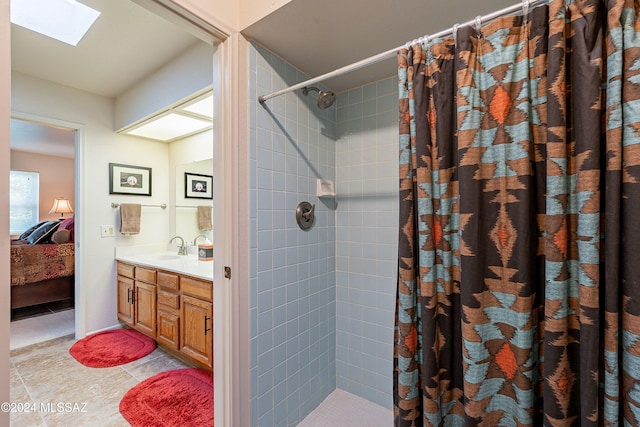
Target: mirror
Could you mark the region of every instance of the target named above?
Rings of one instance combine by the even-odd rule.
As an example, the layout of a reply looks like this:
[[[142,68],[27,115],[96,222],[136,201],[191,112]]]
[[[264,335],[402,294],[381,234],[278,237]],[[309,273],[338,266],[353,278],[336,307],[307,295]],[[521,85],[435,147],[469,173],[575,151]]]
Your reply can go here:
[[[172,179],[174,183],[170,197],[171,201],[172,236],[180,236],[184,238],[185,244],[192,245],[196,236],[203,234],[213,243],[213,230],[201,231],[198,226],[198,206],[209,206],[213,208],[215,197],[213,193],[213,160],[212,156],[213,150],[213,131],[209,131],[170,143],[170,152]],[[204,243],[204,239],[200,238],[197,243]]]
[[[210,206],[212,209],[214,199],[208,197],[213,196],[212,189],[213,161],[212,157],[207,159],[176,165],[175,170],[175,189],[174,212],[175,235],[183,236],[185,243],[192,244],[197,235],[204,234],[213,243],[213,230],[203,231],[199,230],[198,217],[198,206]],[[204,239],[200,238],[197,243],[204,243]],[[209,153],[213,152],[211,147]]]

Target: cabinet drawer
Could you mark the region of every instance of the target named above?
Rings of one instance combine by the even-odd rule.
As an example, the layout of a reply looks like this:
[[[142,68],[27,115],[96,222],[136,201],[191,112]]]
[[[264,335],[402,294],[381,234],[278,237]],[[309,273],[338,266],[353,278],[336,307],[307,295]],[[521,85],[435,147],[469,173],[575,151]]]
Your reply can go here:
[[[134,266],[129,264],[121,263],[123,262],[118,262],[117,265],[117,275],[122,276],[130,278],[134,278]]]
[[[138,280],[143,281],[147,283],[154,284],[156,283],[156,270],[144,268],[142,267],[136,266],[135,271],[135,279]]]
[[[164,288],[176,291],[180,290],[179,289],[179,277],[178,275],[160,271],[157,271],[157,285]]]
[[[194,279],[187,277],[181,277],[181,289],[183,293],[199,298],[209,301],[213,301],[212,282],[208,282]]]
[[[161,305],[176,309],[179,309],[179,303],[180,299],[178,294],[173,293],[162,290],[158,290],[157,293],[158,304]]]

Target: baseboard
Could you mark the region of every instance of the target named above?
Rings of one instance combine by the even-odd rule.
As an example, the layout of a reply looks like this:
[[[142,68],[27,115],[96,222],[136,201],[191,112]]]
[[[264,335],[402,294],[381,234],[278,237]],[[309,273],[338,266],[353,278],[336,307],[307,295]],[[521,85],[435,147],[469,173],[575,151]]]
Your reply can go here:
[[[96,333],[110,330],[121,329],[125,327],[125,325],[120,323],[104,328],[97,330],[91,331],[86,334],[86,336],[92,335],[92,334]]]

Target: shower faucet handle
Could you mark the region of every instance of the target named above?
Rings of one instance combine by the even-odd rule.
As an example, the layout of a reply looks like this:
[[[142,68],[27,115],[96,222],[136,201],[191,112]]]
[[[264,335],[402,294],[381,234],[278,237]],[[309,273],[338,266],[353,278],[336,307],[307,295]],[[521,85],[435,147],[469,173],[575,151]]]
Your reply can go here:
[[[296,220],[300,228],[304,230],[309,229],[313,225],[315,217],[315,205],[313,205],[307,201],[303,201],[298,204],[296,211]]]
[[[315,205],[312,205],[310,210],[305,210],[302,214],[303,218],[308,221],[314,216]]]

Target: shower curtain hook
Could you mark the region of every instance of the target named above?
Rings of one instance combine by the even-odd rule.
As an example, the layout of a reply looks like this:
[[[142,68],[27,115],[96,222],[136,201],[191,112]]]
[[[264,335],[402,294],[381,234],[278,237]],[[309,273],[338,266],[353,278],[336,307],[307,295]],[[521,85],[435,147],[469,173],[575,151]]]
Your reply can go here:
[[[405,47],[408,51],[409,50],[412,48],[413,44],[413,40],[409,40],[405,45]]]
[[[457,35],[459,24],[460,23],[455,23],[452,28],[453,37],[454,43],[454,47],[457,47]]]
[[[529,0],[522,0],[523,19],[523,23],[525,24],[528,22],[529,4],[530,3]]]
[[[482,17],[483,16],[479,15],[475,18],[475,24],[476,36],[479,38],[481,38],[482,34],[481,33]]]

